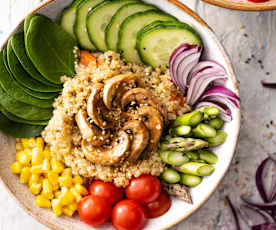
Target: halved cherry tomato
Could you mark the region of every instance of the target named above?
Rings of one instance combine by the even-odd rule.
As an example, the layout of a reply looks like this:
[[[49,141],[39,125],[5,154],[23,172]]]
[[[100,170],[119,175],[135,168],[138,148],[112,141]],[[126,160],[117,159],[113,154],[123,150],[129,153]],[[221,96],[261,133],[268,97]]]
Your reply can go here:
[[[139,230],[143,228],[146,222],[146,214],[143,208],[138,202],[131,200],[123,200],[119,202],[118,202],[113,209],[112,214],[112,223],[117,230]]]
[[[145,211],[147,215],[148,218],[155,218],[161,216],[169,210],[171,206],[171,200],[169,195],[164,191],[162,191],[159,197],[155,200],[149,203],[144,205]]]
[[[161,192],[161,184],[158,178],[154,176],[150,175],[143,175],[137,178],[133,178],[130,182],[130,183],[126,188],[125,193],[126,191],[126,196],[130,199],[135,200],[143,204],[151,202],[158,198]]]
[[[98,181],[93,181],[91,185],[89,187],[89,193],[92,195],[99,196],[104,198],[108,201],[109,201],[111,205],[113,205],[117,202],[123,199],[124,193],[123,189],[121,188],[116,187],[113,183],[100,181],[101,180],[96,180]]]
[[[82,221],[90,225],[94,226],[98,226],[106,223],[110,217],[111,215],[112,208],[109,202],[106,200],[104,198],[92,195],[89,195],[81,200],[78,205],[78,212],[80,217]]]

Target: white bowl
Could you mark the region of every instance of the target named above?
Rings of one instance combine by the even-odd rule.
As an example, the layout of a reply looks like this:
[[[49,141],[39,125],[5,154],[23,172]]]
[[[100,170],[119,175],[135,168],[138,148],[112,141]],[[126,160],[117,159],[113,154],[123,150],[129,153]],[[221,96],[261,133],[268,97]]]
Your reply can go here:
[[[209,177],[204,179],[202,183],[195,188],[191,189],[191,193],[193,200],[193,204],[191,205],[177,199],[173,198],[172,207],[166,214],[158,218],[149,220],[145,228],[147,230],[157,230],[166,229],[184,220],[202,206],[217,188],[227,171],[229,167],[234,154],[238,137],[240,126],[240,111],[236,109],[233,115],[233,121],[225,125],[225,129],[228,134],[228,138],[224,144],[214,150],[219,157],[219,162],[217,163],[215,172]],[[56,230],[83,230],[94,229],[89,226],[84,224],[77,216],[73,218],[63,217],[57,217],[49,210],[38,208],[35,204],[34,196],[30,193],[27,186],[20,184],[18,176],[12,174],[9,169],[9,165],[15,160],[15,139],[0,133],[0,178],[10,193],[28,213],[42,223]],[[238,94],[237,82],[235,77],[228,57],[215,35],[209,26],[194,12],[181,3],[176,0],[170,0],[170,2],[163,0],[146,0],[144,1],[156,5],[164,11],[177,17],[178,19],[191,25],[199,32],[204,43],[204,56],[217,61],[225,67],[229,75],[228,87]],[[58,20],[61,12],[64,7],[70,4],[71,0],[49,0],[31,12],[41,13],[55,20]],[[18,25],[10,36],[22,27],[23,19]],[[113,229],[110,224],[96,229]]]

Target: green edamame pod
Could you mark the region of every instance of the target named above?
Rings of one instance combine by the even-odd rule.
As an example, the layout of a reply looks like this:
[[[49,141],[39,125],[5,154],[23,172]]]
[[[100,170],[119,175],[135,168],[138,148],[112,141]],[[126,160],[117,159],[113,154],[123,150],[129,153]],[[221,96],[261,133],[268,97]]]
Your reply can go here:
[[[175,170],[170,168],[171,169],[167,169],[161,174],[161,178],[166,182],[171,183],[177,183],[179,182],[181,178],[179,173]]]
[[[196,128],[193,129],[193,133],[196,137],[203,138],[215,137],[217,133],[215,129],[212,127],[206,124],[202,123],[198,125],[197,124]]]
[[[183,164],[184,165],[173,167],[180,172],[187,174],[199,176],[207,176],[211,175],[214,171],[214,167],[211,165],[205,163],[195,162],[190,162]]]
[[[185,153],[188,158],[193,161],[194,160],[198,160],[199,158],[199,157],[198,153],[194,152],[187,152]]]
[[[224,143],[227,137],[227,133],[226,132],[222,130],[218,130],[217,133],[218,134],[214,137],[206,138],[206,139],[208,142],[210,147],[214,147]]]
[[[182,115],[177,117],[174,123],[177,126],[182,125],[191,126],[195,126],[200,123],[203,119],[203,112],[199,111],[195,111],[190,113],[184,114]]]
[[[189,159],[184,153],[177,151],[170,151],[170,153],[168,155],[167,163],[171,165],[178,166],[179,166],[189,161]]]
[[[209,151],[205,150],[198,150],[199,156],[200,159],[210,164],[216,164],[218,160],[218,157],[213,153]]]
[[[185,185],[190,187],[194,187],[198,185],[202,182],[202,177],[196,176],[195,175],[181,174],[181,180],[180,182]]]
[[[220,111],[217,107],[213,106],[206,106],[205,108],[204,106],[203,113],[206,114],[207,116],[216,117],[218,114],[219,116]]]
[[[185,136],[187,137],[191,135],[191,134],[192,129],[191,126],[190,126],[183,125],[179,126],[175,128],[171,128],[169,132],[171,136]]]
[[[223,125],[224,122],[223,121],[220,117],[217,117],[213,119],[208,122],[208,126],[209,125],[214,128],[216,129],[220,129]]]

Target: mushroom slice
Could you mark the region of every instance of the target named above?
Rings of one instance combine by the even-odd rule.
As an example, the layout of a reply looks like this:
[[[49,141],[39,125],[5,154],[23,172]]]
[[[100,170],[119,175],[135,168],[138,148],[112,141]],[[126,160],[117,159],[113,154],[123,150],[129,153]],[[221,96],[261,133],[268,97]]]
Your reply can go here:
[[[107,130],[102,130],[97,127],[97,126],[90,123],[87,118],[87,114],[86,111],[82,110],[79,110],[75,117],[75,119],[79,128],[82,138],[88,141],[92,144],[96,146],[101,146],[107,143],[108,143],[110,136],[110,132]]]
[[[99,164],[102,165],[109,166],[117,164],[123,161],[128,155],[131,142],[131,141],[128,135],[125,131],[121,130],[120,130],[117,137],[113,140],[110,146],[102,147],[94,147],[91,143],[86,140],[82,140],[82,149],[86,158],[93,163]]]
[[[163,118],[159,111],[153,107],[149,106],[142,106],[137,109],[137,110],[136,114],[132,115],[132,118],[140,120],[144,123],[150,134],[150,138],[149,143],[145,151],[150,152],[155,149],[161,137],[163,130],[164,127]]]
[[[148,105],[153,107],[159,111],[163,116],[166,124],[168,123],[168,118],[166,109],[164,105],[160,104],[156,98],[154,98],[152,94],[147,90],[143,88],[135,88],[126,92],[123,96],[121,102],[121,107],[124,111],[125,110],[127,106],[136,105]]]
[[[130,138],[132,141],[130,149],[130,153],[128,158],[128,161],[132,163],[137,161],[141,154],[145,149],[147,146],[149,139],[149,132],[145,126],[142,121],[136,120],[129,120],[124,124],[123,129],[130,137]]]
[[[107,108],[111,110],[112,110],[114,106],[115,108],[120,106],[120,101],[123,94],[127,91],[132,88],[135,88],[139,86],[142,86],[142,82],[135,75],[131,74],[121,74],[107,80],[106,80],[104,88],[103,100]]]
[[[105,84],[97,83],[93,85],[93,88],[91,93],[88,99],[87,106],[87,112],[89,116],[94,122],[99,127],[104,129],[112,127],[112,122],[107,119],[109,111],[106,107],[103,101],[102,96],[102,92]]]

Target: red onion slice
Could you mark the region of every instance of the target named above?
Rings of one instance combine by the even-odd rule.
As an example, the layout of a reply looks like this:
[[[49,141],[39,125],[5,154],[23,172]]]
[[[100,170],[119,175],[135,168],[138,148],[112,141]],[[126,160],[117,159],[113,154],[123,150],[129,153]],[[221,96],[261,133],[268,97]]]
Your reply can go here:
[[[263,80],[261,82],[263,86],[271,88],[276,88],[276,82],[271,82]]]
[[[239,101],[240,101],[240,98],[232,91],[224,86],[218,85],[217,85],[213,87],[212,88],[205,92],[201,99],[203,99],[203,101],[206,97],[210,96],[214,96],[218,95],[220,96],[224,96],[232,100]]]
[[[268,203],[264,203],[256,202],[252,201],[247,198],[246,198],[243,196],[241,196],[241,199],[247,204],[256,208],[263,210],[276,210],[276,201],[275,201]]]
[[[235,208],[232,203],[229,197],[227,196],[226,195],[226,200],[228,203],[232,214],[235,222],[236,230],[242,230],[240,226],[240,224],[239,220],[238,215]]]
[[[276,230],[276,223],[265,223],[263,224],[252,226],[252,230]]]

